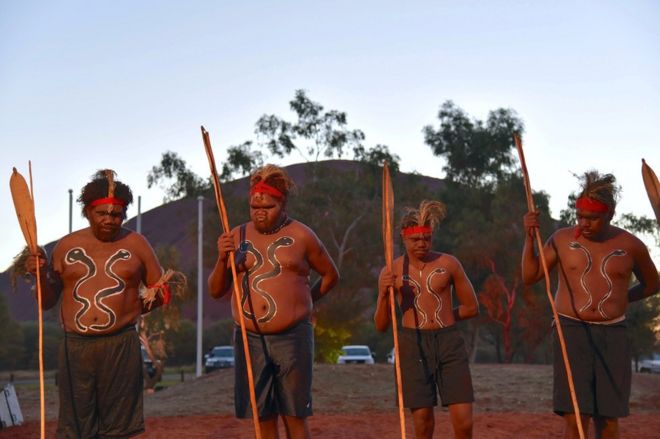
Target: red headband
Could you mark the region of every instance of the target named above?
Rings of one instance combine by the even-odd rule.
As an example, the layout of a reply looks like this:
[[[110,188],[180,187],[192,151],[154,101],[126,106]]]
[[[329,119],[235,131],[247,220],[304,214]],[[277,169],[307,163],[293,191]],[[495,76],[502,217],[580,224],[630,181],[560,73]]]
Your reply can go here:
[[[105,198],[97,199],[93,201],[89,204],[89,206],[94,207],[99,205],[108,204],[118,205],[122,207],[126,207],[127,203],[124,200],[112,197],[107,197]]]
[[[605,213],[610,211],[610,207],[606,204],[597,200],[592,199],[587,197],[581,197],[576,200],[575,205],[576,209],[581,209],[599,213]]]
[[[402,234],[403,236],[407,236],[415,234],[426,233],[432,233],[432,229],[431,227],[423,226],[410,226],[412,227],[407,227],[402,229]]]
[[[260,181],[253,185],[250,189],[250,195],[254,195],[256,193],[265,193],[277,198],[283,198],[284,194],[280,191],[274,187],[267,184],[262,181]]]

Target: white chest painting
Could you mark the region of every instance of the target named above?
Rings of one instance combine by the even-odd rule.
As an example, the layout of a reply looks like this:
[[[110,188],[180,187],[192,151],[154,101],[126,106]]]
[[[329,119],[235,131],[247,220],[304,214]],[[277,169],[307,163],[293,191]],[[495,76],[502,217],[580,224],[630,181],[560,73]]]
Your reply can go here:
[[[277,304],[272,295],[260,286],[263,281],[273,279],[281,275],[282,271],[282,265],[277,257],[276,252],[279,248],[292,246],[295,241],[292,237],[284,236],[277,239],[266,248],[266,259],[250,240],[246,240],[241,243],[241,250],[253,256],[255,260],[254,265],[248,270],[243,278],[242,285],[242,294],[241,303],[242,311],[245,317],[255,320],[259,323],[266,323],[271,321],[277,314]],[[254,307],[250,299],[250,292],[255,293],[263,299],[266,305],[263,311],[257,315],[254,311]],[[273,269],[255,276],[252,276],[261,269],[267,262]]]
[[[104,303],[104,299],[113,296],[121,294],[125,291],[126,287],[125,281],[115,274],[112,267],[119,261],[124,261],[130,259],[132,255],[128,250],[123,249],[119,249],[105,261],[103,275],[108,277],[114,281],[115,285],[96,291],[90,299],[81,294],[81,289],[86,282],[98,275],[96,265],[93,259],[87,254],[83,248],[75,247],[68,251],[65,256],[65,261],[67,265],[81,264],[86,268],[86,272],[81,278],[77,280],[72,290],[72,294],[75,301],[82,305],[76,313],[74,317],[75,324],[79,331],[86,332],[89,330],[100,332],[110,328],[116,323],[116,313],[111,307]],[[107,316],[106,322],[87,325],[83,324],[83,318],[93,305]]]
[[[593,294],[586,280],[593,266],[593,259],[591,254],[588,249],[576,241],[572,241],[568,245],[571,250],[579,250],[585,255],[586,261],[583,271],[580,277],[580,284],[586,297],[584,305],[578,309],[581,313],[592,305],[593,301]],[[599,301],[597,308],[600,315],[605,319],[611,318],[605,312],[603,308],[604,304],[611,297],[613,284],[606,270],[608,264],[612,257],[623,256],[627,254],[625,250],[619,249],[615,249],[604,257],[601,261],[600,266],[600,273],[607,283],[607,289],[604,293]]]
[[[418,327],[421,328],[429,324],[429,317],[420,304],[420,300],[427,296],[436,303],[434,310],[433,316],[441,328],[446,326],[441,317],[441,313],[443,308],[443,301],[439,293],[432,288],[432,280],[434,276],[446,273],[446,269],[442,268],[436,268],[426,277],[425,288],[421,286],[423,275],[421,269],[419,275],[419,282],[413,278],[408,273],[402,276],[403,281],[409,285],[410,289],[414,296],[413,303],[416,312],[419,317]]]

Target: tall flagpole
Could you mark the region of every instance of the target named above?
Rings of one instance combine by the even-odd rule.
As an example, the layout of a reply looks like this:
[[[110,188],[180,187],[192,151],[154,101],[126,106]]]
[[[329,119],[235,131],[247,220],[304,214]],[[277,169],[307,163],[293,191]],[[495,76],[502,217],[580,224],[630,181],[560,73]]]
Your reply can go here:
[[[203,309],[203,204],[204,196],[197,196],[198,206],[198,252],[197,257],[198,261],[197,274],[197,334],[196,357],[196,376],[199,377],[202,375],[202,361]]]
[[[137,233],[141,234],[142,232],[142,224],[141,203],[141,196],[138,196],[137,203],[137,210],[136,225],[136,229]]]
[[[68,189],[69,197],[69,216],[68,218],[69,222],[68,233],[71,234],[72,232],[72,219],[73,195],[73,191],[72,189]]]

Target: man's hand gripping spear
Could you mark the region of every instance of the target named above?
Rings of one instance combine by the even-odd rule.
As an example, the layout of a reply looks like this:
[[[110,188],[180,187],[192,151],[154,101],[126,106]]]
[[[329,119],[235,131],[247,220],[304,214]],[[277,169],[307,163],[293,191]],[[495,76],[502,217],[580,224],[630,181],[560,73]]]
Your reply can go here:
[[[549,273],[543,249],[543,244],[539,229],[535,228],[535,236],[540,260],[544,272],[546,291],[553,314],[559,340],[568,383],[577,426],[580,439],[585,439],[580,412],[576,396],[571,368],[567,353],[565,341],[562,328],[552,294]],[[518,134],[514,133],[513,137],[520,160],[527,200],[528,209],[530,213],[535,212],[535,208],[527,169],[523,150],[522,141]]]
[[[241,309],[241,299],[238,285],[235,258],[234,252],[229,252],[229,259],[233,280],[234,301],[236,305],[240,325],[244,351],[250,395],[250,400],[252,407],[253,420],[256,438],[261,439],[261,433],[259,421],[251,359],[248,344],[247,335],[243,313]],[[202,125],[201,130],[205,148],[212,176],[213,184],[217,207],[220,215],[223,229],[224,232],[231,232],[229,224],[224,202],[222,195],[209,134]]]
[[[393,231],[392,218],[394,206],[394,196],[388,166],[386,162],[383,167],[382,188],[382,232],[385,255],[385,261],[388,269],[391,273],[393,264]],[[406,435],[405,428],[405,418],[403,402],[402,383],[400,364],[398,332],[398,325],[396,315],[396,308],[393,287],[389,286],[389,298],[390,312],[393,334],[396,378],[401,438],[405,439]]]

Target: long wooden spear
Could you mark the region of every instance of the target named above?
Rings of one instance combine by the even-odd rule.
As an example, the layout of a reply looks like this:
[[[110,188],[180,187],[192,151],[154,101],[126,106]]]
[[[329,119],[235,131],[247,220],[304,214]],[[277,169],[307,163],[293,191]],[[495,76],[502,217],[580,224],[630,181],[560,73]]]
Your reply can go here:
[[[542,266],[544,272],[546,291],[553,314],[559,340],[570,393],[580,439],[585,439],[579,407],[576,396],[572,372],[566,348],[565,340],[562,328],[551,290],[550,276],[543,250],[543,244],[539,228],[535,228],[535,235],[537,246],[539,250],[539,256]],[[526,194],[528,209],[531,212],[536,212],[530,182],[525,160],[521,137],[515,132],[513,137],[519,157],[523,174],[523,178]]]
[[[642,158],[642,175],[647,194],[655,214],[659,226],[660,224],[660,183],[653,169]]]
[[[45,405],[44,382],[43,343],[43,323],[41,283],[39,261],[39,249],[37,243],[37,231],[33,193],[31,162],[29,162],[30,187],[29,188],[23,176],[14,168],[10,179],[10,188],[19,224],[27,244],[30,253],[35,256],[38,311],[38,351],[40,394],[40,438],[45,439]]]
[[[229,253],[230,264],[233,280],[234,299],[236,306],[236,311],[239,318],[245,358],[252,411],[256,438],[261,439],[261,434],[253,375],[244,317],[241,307],[241,297],[238,287],[236,266],[234,252]],[[221,218],[222,226],[225,233],[231,231],[229,224],[224,202],[218,177],[216,165],[212,149],[210,138],[208,131],[202,126],[201,130],[204,144],[212,176],[214,190],[217,207]]]
[[[385,163],[383,167],[382,186],[382,231],[385,255],[385,260],[388,269],[391,273],[393,265],[393,231],[392,220],[394,204],[394,197],[388,165]],[[389,286],[389,301],[394,343],[395,359],[394,363],[395,367],[401,435],[403,439],[406,437],[404,408],[403,404],[402,385],[402,379],[400,365],[398,330],[394,293],[393,287]]]

